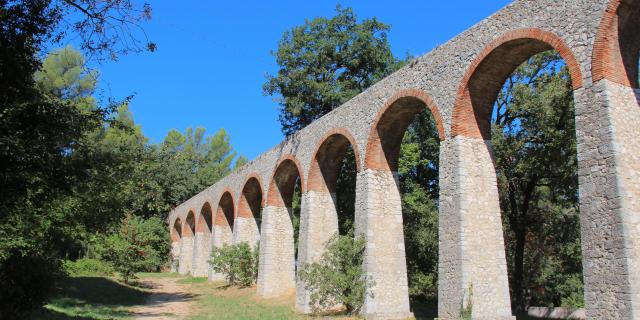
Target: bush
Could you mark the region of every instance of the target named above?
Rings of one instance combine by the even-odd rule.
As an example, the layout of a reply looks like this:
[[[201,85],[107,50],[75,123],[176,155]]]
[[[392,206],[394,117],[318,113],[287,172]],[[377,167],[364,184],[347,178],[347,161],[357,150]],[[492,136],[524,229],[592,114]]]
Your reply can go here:
[[[299,272],[300,279],[305,282],[306,286],[311,292],[310,302],[314,312],[320,312],[339,305],[344,306],[348,314],[358,314],[364,303],[367,285],[372,285],[371,280],[367,278],[362,267],[365,245],[365,241],[363,237],[354,238],[351,234],[344,236],[335,234],[325,245],[326,251],[318,262],[304,264]]]
[[[0,265],[0,319],[24,319],[29,318],[30,313],[43,305],[45,300],[53,290],[55,286],[55,280],[60,273],[60,265],[59,261],[50,257],[37,254],[28,256],[25,256],[18,253],[14,253],[7,257]]]
[[[259,249],[252,250],[248,244],[244,242],[236,245],[225,245],[221,248],[214,248],[212,252],[212,259],[209,261],[214,271],[224,275],[229,285],[237,285],[243,287],[251,286],[257,280],[258,260],[258,255]]]
[[[99,259],[91,258],[82,258],[75,261],[67,260],[63,262],[63,266],[66,273],[72,276],[111,276],[114,272],[113,267],[107,262],[103,261]]]
[[[110,234],[105,238],[104,247],[102,255],[105,260],[110,262],[114,268],[120,275],[124,282],[128,283],[130,279],[135,278],[135,273],[145,271],[154,271],[160,268],[165,263],[168,258],[170,249],[170,239],[168,234],[163,228],[160,234],[158,225],[165,226],[159,218],[152,218],[145,220],[135,216],[130,215],[123,220],[120,228]]]

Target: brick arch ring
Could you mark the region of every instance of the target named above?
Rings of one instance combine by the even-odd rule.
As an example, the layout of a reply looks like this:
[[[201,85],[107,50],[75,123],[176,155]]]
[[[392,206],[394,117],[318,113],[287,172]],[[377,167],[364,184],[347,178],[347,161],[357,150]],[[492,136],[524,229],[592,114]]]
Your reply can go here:
[[[387,111],[399,101],[406,98],[415,98],[424,104],[429,110],[435,121],[439,140],[444,142],[445,138],[444,123],[440,112],[432,97],[428,93],[423,90],[415,88],[407,88],[398,91],[385,101],[384,105],[378,112],[371,126],[367,143],[365,154],[365,168],[370,169],[377,169],[376,160],[372,159],[375,151],[375,145],[379,139],[377,131],[380,121]]]
[[[498,48],[503,45],[515,40],[536,40],[548,45],[557,51],[564,60],[568,68],[574,91],[583,86],[583,81],[581,69],[572,51],[561,38],[551,32],[536,28],[524,28],[507,32],[490,42],[478,55],[469,66],[459,85],[453,110],[451,129],[451,137],[462,136],[477,138],[484,138],[479,129],[477,131],[469,127],[468,122],[475,120],[474,110],[469,89],[469,84],[479,66]]]
[[[311,190],[313,187],[308,184],[312,184],[314,179],[311,176],[314,169],[314,163],[319,152],[322,147],[329,138],[333,136],[340,136],[346,139],[350,145],[354,153],[355,159],[356,168],[356,172],[361,172],[360,154],[359,147],[355,139],[348,129],[341,127],[338,128],[333,128],[327,131],[318,142],[312,154],[311,162],[309,166],[309,171],[307,174],[307,185],[306,190]]]
[[[202,210],[206,207],[204,206],[209,205],[209,208],[213,214],[213,208],[211,205],[211,201],[207,200],[205,200],[201,207],[200,205],[200,209],[198,212],[196,220],[196,232],[200,231],[199,230],[199,225],[200,227],[202,222],[203,224],[202,218],[203,220]],[[213,215],[212,213],[212,218],[211,223],[213,227]],[[209,230],[209,232],[212,232],[212,230]],[[206,223],[206,221],[203,222]]]
[[[214,215],[212,218],[212,227],[215,225],[218,218],[218,212],[220,208],[220,204],[224,196],[228,193],[231,199],[231,206],[234,212],[233,213],[233,219],[235,220],[237,214],[236,209],[236,202],[232,191],[229,187],[225,187],[220,194],[216,203],[217,203]],[[233,224],[232,226],[228,220],[227,223],[231,226],[229,227],[233,227]]]
[[[272,196],[272,190],[275,186],[275,180],[278,169],[285,161],[289,160],[293,162],[297,169],[300,181],[301,191],[303,194],[306,190],[306,186],[304,176],[305,174],[299,161],[296,157],[291,154],[286,154],[280,158],[277,162],[272,172],[269,183],[267,191],[267,199],[266,201],[267,205],[273,205],[271,198]]]
[[[189,230],[189,234],[188,237],[193,237],[195,234],[196,224],[197,220],[195,212],[196,212],[195,208],[190,208],[187,212],[186,216],[185,217],[184,222],[182,226],[182,232],[183,238],[185,235],[185,228],[189,228],[190,229],[189,225],[188,220],[190,214],[193,214],[194,218],[194,226],[193,230]]]
[[[619,24],[618,10],[625,0],[610,0],[605,10],[598,27],[594,44],[592,55],[591,66],[592,78],[594,83],[600,80],[605,79],[628,87],[637,88],[639,83],[631,81],[630,76],[633,77],[637,75],[629,74],[622,57],[620,45]]]
[[[240,200],[242,198],[244,189],[247,185],[248,182],[253,178],[255,178],[258,182],[260,190],[261,196],[262,194],[261,204],[260,204],[262,208],[264,208],[266,204],[266,196],[264,192],[262,181],[262,180],[259,175],[255,172],[252,172],[246,176],[242,185],[242,190],[241,188],[239,198]],[[240,203],[242,201],[239,200],[237,204],[236,205],[236,211],[234,212],[238,212],[240,208],[239,209]]]

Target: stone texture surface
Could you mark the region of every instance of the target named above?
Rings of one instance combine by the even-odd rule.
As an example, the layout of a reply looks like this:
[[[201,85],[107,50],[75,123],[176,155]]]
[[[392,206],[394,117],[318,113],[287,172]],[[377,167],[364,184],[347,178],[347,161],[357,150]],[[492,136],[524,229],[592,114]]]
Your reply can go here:
[[[295,289],[295,254],[294,247],[293,228],[291,220],[291,208],[282,207],[266,206],[263,211],[263,216],[260,245],[259,267],[258,274],[257,289],[259,297],[273,297],[288,294]]]
[[[602,66],[617,66],[592,60],[595,43],[617,44],[597,38],[617,32],[617,25],[601,24],[603,17],[614,15],[619,4],[638,5],[638,0],[520,0],[514,2],[389,76],[357,96],[172,210],[167,221],[171,226],[178,217],[183,221],[190,210],[197,212],[207,202],[218,204],[223,193],[228,190],[236,200],[250,177],[258,178],[262,190],[268,190],[278,161],[286,156],[293,157],[300,166],[302,181],[307,181],[315,150],[330,132],[347,132],[357,154],[366,155],[375,119],[394,96],[421,91],[429,108],[440,115],[444,141],[441,146],[439,246],[439,273],[440,317],[446,319],[457,318],[469,287],[473,287],[473,316],[477,319],[510,318],[507,280],[500,216],[490,147],[483,139],[454,134],[453,126],[464,125],[453,118],[453,112],[459,100],[464,98],[466,81],[496,42],[518,35],[527,43],[535,38],[559,49],[570,60],[575,91],[579,168],[581,221],[587,315],[591,319],[632,319],[640,317],[639,241],[640,237],[639,143],[637,125],[640,121],[638,102],[639,92],[622,83],[611,82],[605,78],[592,82],[593,63]],[[377,283],[368,289],[376,294],[366,301],[365,312],[368,317],[391,318],[409,314],[400,205],[394,172],[367,168],[365,157],[360,157],[356,199],[356,230],[368,239],[365,269]],[[263,213],[258,291],[263,296],[279,295],[295,289],[295,272],[289,212],[286,208],[266,206]],[[303,198],[302,211],[306,221],[300,236],[305,243],[300,258],[311,259],[319,254],[317,243],[326,235],[313,233],[312,220],[330,225],[331,208],[325,201],[306,194]],[[181,272],[191,272],[193,239],[182,237],[179,268]],[[245,226],[237,220],[233,242],[257,236],[244,234]],[[599,70],[603,74],[624,73],[624,70]],[[214,229],[212,240],[215,245],[220,237]],[[602,32],[601,27],[612,27],[610,31]],[[504,57],[509,59],[509,50],[503,52]],[[474,130],[458,130],[462,133]]]
[[[210,259],[211,249],[211,237],[210,233],[206,232],[196,232],[194,239],[193,259],[192,266],[192,270],[191,274],[195,277],[207,277],[208,275],[209,264],[208,261]]]
[[[298,249],[298,260],[300,265],[319,261],[324,251],[325,244],[330,240],[332,236],[338,232],[338,219],[335,201],[335,194],[327,192],[308,191],[303,194],[301,201],[304,205],[301,209],[299,242]],[[311,292],[305,286],[303,281],[296,279],[296,310],[303,313],[310,313],[312,310],[310,302]]]
[[[253,249],[259,242],[260,240],[260,232],[257,224],[255,219],[253,218],[237,217],[234,222],[233,235],[233,243],[238,244],[244,242],[248,243]]]
[[[181,240],[180,259],[178,267],[178,272],[181,274],[187,274],[191,272],[194,241],[194,237],[183,237]]]

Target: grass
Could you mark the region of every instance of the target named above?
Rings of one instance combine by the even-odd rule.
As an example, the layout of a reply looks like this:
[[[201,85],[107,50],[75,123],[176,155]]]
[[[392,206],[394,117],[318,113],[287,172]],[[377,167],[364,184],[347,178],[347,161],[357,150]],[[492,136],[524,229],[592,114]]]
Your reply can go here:
[[[51,320],[66,319],[90,320],[97,319],[126,319],[131,318],[130,308],[144,303],[149,293],[142,289],[120,283],[110,278],[86,276],[77,276],[61,281],[56,293],[49,303],[42,308],[34,315],[33,319]]]
[[[184,284],[191,284],[206,283],[208,280],[208,278],[204,277],[185,277],[185,278],[178,280],[177,283]]]
[[[229,287],[221,283],[216,283],[195,281],[190,284],[193,291],[199,294],[198,301],[199,308],[197,312],[188,319],[193,320],[218,319],[222,320],[231,319],[262,319],[266,320],[275,319],[308,319],[308,317],[301,315],[295,313],[293,308],[294,296],[278,299],[260,299],[256,297],[256,287],[242,288]]]

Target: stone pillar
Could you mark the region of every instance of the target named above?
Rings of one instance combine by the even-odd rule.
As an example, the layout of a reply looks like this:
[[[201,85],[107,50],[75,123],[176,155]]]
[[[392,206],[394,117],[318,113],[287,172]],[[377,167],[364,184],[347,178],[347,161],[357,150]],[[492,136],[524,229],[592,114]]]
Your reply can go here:
[[[263,219],[261,227],[260,254],[257,287],[258,296],[263,297],[273,297],[285,295],[291,293],[295,290],[295,258],[293,228],[291,218],[292,209],[290,208],[267,205],[263,210]]]
[[[255,219],[251,217],[252,218],[237,216],[234,221],[235,225],[233,231],[233,244],[239,244],[243,242],[248,243],[251,248],[255,248],[256,244],[260,241],[260,234],[258,226]]]
[[[440,171],[439,260],[438,307],[439,319],[460,319],[462,311],[469,310],[473,319],[514,319],[511,312],[510,299],[501,216],[495,170],[491,156],[490,142],[479,139],[458,136],[442,142],[440,146]]]
[[[589,88],[578,89],[574,93],[576,104],[576,127],[578,143],[580,210],[586,314],[588,319],[637,319],[640,315],[640,124],[639,91],[604,79],[595,83]]]
[[[209,248],[209,254],[210,258],[213,248],[222,248],[225,244],[229,245],[232,244],[233,235],[231,230],[228,225],[214,224],[213,229],[213,234],[211,238],[211,244]],[[207,264],[208,272],[208,279],[211,281],[225,281],[225,275],[216,272],[211,268],[210,264]]]
[[[355,231],[357,235],[364,235],[366,239],[366,245],[364,261],[364,270],[373,283],[367,289],[367,294],[362,312],[367,318],[403,319],[411,316],[409,305],[407,272],[405,255],[401,201],[396,172],[367,169],[357,174]]]
[[[194,239],[194,246],[193,255],[192,270],[191,274],[195,277],[207,277],[208,275],[209,264],[208,261],[210,257],[211,251],[211,235],[207,232],[196,232]]]
[[[325,244],[330,240],[332,236],[338,233],[338,218],[337,214],[335,194],[327,191],[308,191],[303,194],[301,201],[301,218],[299,236],[298,255],[299,267],[306,263],[318,262],[325,250]],[[311,292],[305,286],[304,282],[296,277],[296,311],[304,313],[312,313],[312,308],[310,301]]]
[[[171,246],[170,258],[171,260],[171,272],[178,272],[179,261],[180,255],[181,243],[181,239],[174,241],[172,241]]]
[[[193,254],[194,238],[191,236],[183,236],[181,240],[180,258],[179,261],[178,272],[183,275],[187,274],[191,271]]]

